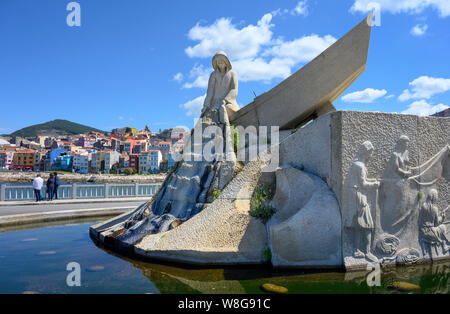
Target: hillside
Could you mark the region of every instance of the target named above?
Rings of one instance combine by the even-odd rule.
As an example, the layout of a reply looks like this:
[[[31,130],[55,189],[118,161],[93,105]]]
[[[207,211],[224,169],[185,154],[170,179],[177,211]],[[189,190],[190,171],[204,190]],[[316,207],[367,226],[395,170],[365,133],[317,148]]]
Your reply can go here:
[[[88,126],[75,123],[70,121],[57,119],[57,120],[50,121],[45,123],[33,125],[19,130],[14,132],[9,135],[13,137],[15,136],[24,137],[32,137],[40,135],[56,136],[67,135],[72,135],[85,133],[94,131],[95,132],[105,132]]]

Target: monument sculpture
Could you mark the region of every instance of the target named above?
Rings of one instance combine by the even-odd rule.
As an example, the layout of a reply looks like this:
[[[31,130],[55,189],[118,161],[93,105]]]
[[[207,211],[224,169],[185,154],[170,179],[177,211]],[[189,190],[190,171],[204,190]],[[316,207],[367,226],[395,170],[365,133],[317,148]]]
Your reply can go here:
[[[349,271],[367,270],[368,264],[404,265],[450,259],[449,245],[450,159],[450,117],[423,117],[376,112],[336,111],[332,103],[366,68],[371,29],[371,15],[320,55],[291,76],[241,109],[237,107],[238,80],[226,53],[218,52],[212,59],[213,68],[201,116],[185,146],[182,159],[175,164],[158,192],[151,200],[132,211],[91,227],[90,234],[96,242],[113,250],[145,258],[208,265],[268,263],[268,254],[273,267],[344,267]],[[230,129],[231,124],[244,127],[276,126],[280,128],[279,141],[270,144],[270,150],[264,150],[253,160],[237,161]],[[263,171],[274,153],[278,153],[279,168],[272,172]],[[272,215],[260,220],[253,213],[269,208]],[[244,136],[239,136],[240,147],[248,151],[252,145]],[[275,190],[274,196],[261,192],[264,186],[272,186]]]
[[[165,181],[153,202],[149,202],[140,207],[135,213],[121,223],[103,231],[111,238],[122,243],[133,245],[141,241],[143,237],[149,234],[165,232],[179,225],[198,213],[209,203],[213,202],[214,192],[222,189],[232,179],[238,169],[238,165],[235,153],[232,147],[230,125],[228,113],[238,110],[236,99],[238,92],[238,79],[226,54],[220,50],[212,59],[213,71],[210,77],[207,92],[201,116],[195,128],[201,128],[202,137],[196,142],[193,136],[189,137],[186,145],[191,149],[185,148],[184,159],[176,163],[173,170]],[[207,154],[203,154],[206,148],[211,148]],[[225,138],[227,145],[222,149]],[[215,151],[217,146],[222,151]],[[196,146],[200,146],[200,154]],[[214,131],[208,133],[208,129]]]

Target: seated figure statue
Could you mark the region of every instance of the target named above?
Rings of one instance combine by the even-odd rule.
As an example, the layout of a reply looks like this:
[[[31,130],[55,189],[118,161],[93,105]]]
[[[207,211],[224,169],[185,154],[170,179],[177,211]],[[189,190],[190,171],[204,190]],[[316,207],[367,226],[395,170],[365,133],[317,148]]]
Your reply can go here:
[[[202,111],[202,117],[210,110],[212,114],[216,113],[218,114],[218,122],[225,124],[229,124],[228,115],[233,112],[239,110],[236,100],[238,92],[238,80],[237,73],[232,68],[232,66],[225,52],[219,50],[212,59],[212,65],[214,70],[211,74],[209,79],[207,92]],[[213,121],[217,121],[214,117],[211,117]]]

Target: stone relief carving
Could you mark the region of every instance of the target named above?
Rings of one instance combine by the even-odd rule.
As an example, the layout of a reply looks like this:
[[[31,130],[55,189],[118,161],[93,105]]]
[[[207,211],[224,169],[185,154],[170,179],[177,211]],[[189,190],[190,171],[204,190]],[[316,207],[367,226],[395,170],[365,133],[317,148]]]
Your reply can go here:
[[[446,221],[448,206],[440,211],[437,205],[438,193],[436,188],[438,181],[442,179],[449,180],[448,173],[448,167],[450,152],[449,145],[419,167],[412,167],[409,158],[409,147],[410,139],[403,134],[398,140],[380,180],[367,178],[367,164],[374,149],[373,145],[368,141],[364,142],[359,149],[347,176],[345,188],[345,200],[347,208],[347,217],[343,220],[349,239],[353,241],[352,252],[348,251],[346,256],[350,254],[357,260],[364,258],[369,262],[408,264],[414,263],[421,258],[433,258],[447,254],[450,250],[449,221]],[[353,260],[353,264],[361,263]],[[372,251],[374,240],[376,244]]]
[[[446,211],[450,208],[448,207],[444,210],[440,211],[436,204],[438,197],[438,193],[436,189],[431,189],[424,202],[421,207],[419,219],[419,227],[420,243],[422,248],[423,256],[431,258],[445,254],[450,250],[450,242],[449,237],[447,234],[447,225],[450,221],[446,221]]]
[[[410,199],[411,195],[410,190],[410,184],[407,179],[411,176],[411,171],[408,147],[410,140],[407,136],[401,136],[396,145],[394,152],[393,152],[382,177],[380,188],[380,192],[381,222],[382,228],[385,232],[398,236],[403,230],[406,225],[409,218],[411,218],[409,209],[413,200]]]
[[[408,145],[410,141],[408,137],[403,134],[399,139],[381,179],[380,192],[381,226],[383,231],[398,236],[406,231],[406,229],[410,229],[417,224],[419,205],[418,192],[432,188],[440,178],[444,177],[448,180],[445,173],[445,166],[448,161],[450,146],[446,147],[424,164],[418,167],[411,167],[409,159]]]
[[[380,239],[377,243],[376,248],[377,253],[388,258],[393,256],[397,253],[400,242],[398,238],[394,236],[387,234],[385,234],[380,237]]]
[[[372,253],[372,245],[375,229],[375,225],[371,207],[368,201],[368,190],[376,190],[379,186],[379,182],[375,179],[371,179],[367,177],[367,171],[366,164],[373,152],[374,147],[370,141],[366,141],[361,146],[349,172],[349,178],[347,190],[348,196],[348,200],[350,201],[349,208],[352,209],[352,214],[346,222],[346,227],[353,229],[353,236],[355,247],[354,258],[366,258],[372,262],[378,262],[378,260]]]

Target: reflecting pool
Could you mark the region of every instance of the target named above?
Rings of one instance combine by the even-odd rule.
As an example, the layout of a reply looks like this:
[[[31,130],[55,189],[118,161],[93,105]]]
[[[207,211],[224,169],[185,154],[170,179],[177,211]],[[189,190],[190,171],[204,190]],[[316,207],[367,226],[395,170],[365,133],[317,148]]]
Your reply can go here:
[[[0,293],[188,293],[264,293],[260,286],[265,283],[271,283],[288,288],[290,293],[449,293],[450,262],[404,267],[382,270],[380,286],[369,287],[366,280],[367,276],[370,272],[350,273],[336,271],[318,272],[288,271],[273,271],[270,267],[256,266],[241,268],[214,268],[208,269],[159,264],[133,260],[97,247],[89,237],[89,227],[100,220],[71,221],[64,224],[53,225],[49,224],[29,226],[20,230],[16,228],[0,229]],[[70,262],[77,262],[81,267],[81,287],[67,287],[66,278],[70,272],[65,269]],[[387,288],[394,282],[407,282],[420,286],[419,290],[403,292]]]

